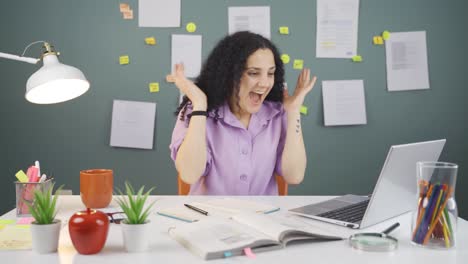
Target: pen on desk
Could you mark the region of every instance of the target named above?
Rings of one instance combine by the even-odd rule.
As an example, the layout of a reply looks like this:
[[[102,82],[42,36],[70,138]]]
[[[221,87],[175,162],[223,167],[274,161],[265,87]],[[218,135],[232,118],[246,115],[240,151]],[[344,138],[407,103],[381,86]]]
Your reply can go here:
[[[185,204],[183,205],[191,209],[207,216],[208,214],[208,212],[201,209],[188,204]]]
[[[398,227],[399,227],[400,223],[398,222],[394,224],[389,227],[383,231],[381,232],[387,235],[391,232]]]

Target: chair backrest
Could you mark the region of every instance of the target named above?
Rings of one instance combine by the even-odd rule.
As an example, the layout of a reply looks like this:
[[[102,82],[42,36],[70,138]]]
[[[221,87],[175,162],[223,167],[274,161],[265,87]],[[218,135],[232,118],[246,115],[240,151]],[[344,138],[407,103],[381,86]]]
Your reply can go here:
[[[278,192],[280,196],[283,196],[288,195],[288,184],[284,181],[283,177],[275,174],[276,179],[278,186]],[[188,194],[190,190],[190,185],[186,183],[181,179],[179,175],[177,176],[178,182],[178,194],[181,195],[188,195]]]

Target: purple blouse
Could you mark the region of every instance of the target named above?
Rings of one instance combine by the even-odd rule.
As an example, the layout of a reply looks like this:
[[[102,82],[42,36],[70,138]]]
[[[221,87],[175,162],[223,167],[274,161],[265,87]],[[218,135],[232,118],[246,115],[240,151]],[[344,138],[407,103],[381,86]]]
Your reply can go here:
[[[218,120],[214,120],[214,113],[210,113],[206,124],[207,156],[207,162],[204,174],[196,183],[191,185],[190,194],[223,195],[278,195],[278,190],[274,173],[281,175],[281,159],[286,137],[286,114],[281,103],[265,101],[259,111],[251,116],[249,127],[246,129],[230,110],[227,104],[220,107],[218,113]],[[171,157],[175,162],[178,149],[182,143],[188,128],[189,120],[186,116],[183,122],[178,117],[173,132],[170,147]],[[192,109],[187,109],[186,115],[190,113]]]

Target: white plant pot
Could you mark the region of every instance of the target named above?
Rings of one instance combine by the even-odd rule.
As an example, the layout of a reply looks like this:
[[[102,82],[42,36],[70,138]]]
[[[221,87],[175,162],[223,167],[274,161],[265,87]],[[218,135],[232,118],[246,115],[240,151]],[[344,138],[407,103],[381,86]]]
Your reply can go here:
[[[126,224],[124,220],[121,223],[123,238],[124,242],[124,246],[127,252],[140,252],[148,250],[149,246],[150,234],[150,222],[149,220],[143,224]]]
[[[33,251],[42,254],[48,253],[57,252],[60,233],[61,227],[61,220],[55,219],[53,224],[40,225],[32,222],[30,229],[31,229],[32,243],[32,247]]]

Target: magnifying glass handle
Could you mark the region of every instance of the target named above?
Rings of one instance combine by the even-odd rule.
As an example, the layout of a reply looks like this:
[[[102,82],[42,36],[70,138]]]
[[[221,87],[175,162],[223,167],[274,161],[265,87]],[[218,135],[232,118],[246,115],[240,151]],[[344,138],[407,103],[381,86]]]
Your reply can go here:
[[[389,227],[383,231],[381,232],[388,235],[390,233],[395,229],[400,226],[400,223],[398,222],[394,224]]]

